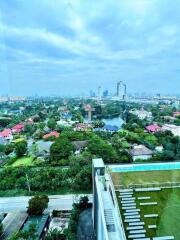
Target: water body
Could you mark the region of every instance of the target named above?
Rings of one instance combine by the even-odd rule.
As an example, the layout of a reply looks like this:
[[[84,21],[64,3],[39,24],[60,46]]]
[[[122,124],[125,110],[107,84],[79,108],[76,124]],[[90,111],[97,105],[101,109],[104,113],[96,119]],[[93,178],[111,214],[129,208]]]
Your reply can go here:
[[[116,117],[112,118],[102,119],[103,122],[107,125],[114,125],[120,128],[121,128],[124,122],[122,118],[120,117]]]

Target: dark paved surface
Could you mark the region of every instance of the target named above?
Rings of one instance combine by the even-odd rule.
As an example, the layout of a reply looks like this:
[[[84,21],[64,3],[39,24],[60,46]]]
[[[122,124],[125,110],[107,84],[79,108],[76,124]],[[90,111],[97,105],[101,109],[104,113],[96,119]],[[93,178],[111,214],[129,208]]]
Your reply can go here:
[[[80,217],[77,230],[77,239],[80,240],[95,240],[93,232],[93,228],[92,213],[92,208],[85,210],[80,214]]]

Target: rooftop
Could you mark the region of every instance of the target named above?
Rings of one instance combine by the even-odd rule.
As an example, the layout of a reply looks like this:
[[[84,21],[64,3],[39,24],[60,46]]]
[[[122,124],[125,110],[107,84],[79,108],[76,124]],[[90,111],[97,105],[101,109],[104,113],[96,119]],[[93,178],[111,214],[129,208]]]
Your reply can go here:
[[[130,154],[133,156],[148,155],[152,155],[153,153],[153,151],[152,151],[145,146],[143,145],[137,145],[133,147],[134,148],[130,150]]]

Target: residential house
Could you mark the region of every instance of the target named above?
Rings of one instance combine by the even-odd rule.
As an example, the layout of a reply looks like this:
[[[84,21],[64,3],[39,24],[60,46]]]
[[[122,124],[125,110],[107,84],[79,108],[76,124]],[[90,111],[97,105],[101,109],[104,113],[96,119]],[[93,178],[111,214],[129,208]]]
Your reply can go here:
[[[129,152],[133,159],[133,161],[136,161],[138,159],[147,160],[153,156],[153,151],[147,148],[146,146],[142,145],[134,145],[132,149],[129,151],[131,152]]]
[[[142,120],[147,119],[152,119],[152,113],[144,110],[145,109],[140,109],[142,110],[131,110],[130,113],[135,115],[140,119]]]
[[[44,157],[49,156],[50,150],[50,148],[53,143],[52,141],[45,141],[41,140],[36,142],[37,146],[37,150],[36,155],[39,157]]]
[[[169,116],[165,116],[163,117],[167,122],[171,122],[171,123],[175,121],[177,119],[175,117]]]
[[[92,124],[88,123],[77,123],[75,126],[74,131],[91,131],[93,127]]]
[[[169,131],[175,136],[180,136],[180,126],[178,126],[171,124],[165,124],[162,126],[162,130],[165,131]]]
[[[57,138],[61,135],[57,132],[55,131],[53,131],[49,133],[44,135],[43,138],[44,139],[48,139],[49,137],[53,137]]]
[[[88,144],[88,141],[86,140],[82,141],[73,141],[72,144],[74,145],[75,149],[75,153],[76,155],[80,154],[82,150],[86,148]]]
[[[100,131],[113,133],[115,132],[118,132],[120,128],[115,125],[105,125],[104,127],[100,128],[94,128],[93,131],[96,132],[102,132]]]
[[[13,140],[12,130],[9,128],[7,129],[6,129],[1,132],[0,133],[0,137],[2,137],[6,140],[9,141]]]
[[[119,131],[119,127],[116,126],[116,125],[105,125],[102,129],[107,132],[112,132],[110,133],[117,132]]]
[[[62,117],[63,119],[70,120],[72,118],[72,114],[68,112],[64,112],[66,113],[63,113]]]
[[[153,125],[146,126],[146,128],[145,128],[148,132],[153,133],[155,133],[161,130],[161,127],[155,124],[151,124]]]
[[[155,147],[156,152],[161,153],[162,153],[164,149],[162,145]]]
[[[15,133],[20,133],[24,131],[24,126],[26,126],[22,123],[20,123],[12,127],[12,132]]]

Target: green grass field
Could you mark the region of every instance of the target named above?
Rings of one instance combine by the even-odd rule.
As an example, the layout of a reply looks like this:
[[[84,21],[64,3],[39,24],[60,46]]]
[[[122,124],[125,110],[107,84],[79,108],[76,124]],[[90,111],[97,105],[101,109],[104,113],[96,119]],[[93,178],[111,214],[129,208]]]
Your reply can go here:
[[[29,166],[33,165],[33,157],[29,157],[25,156],[27,157],[22,157],[17,159],[11,166],[15,167],[24,166]]]
[[[114,185],[123,185],[127,187],[132,184],[138,184],[155,183],[174,182],[180,182],[180,170],[161,170],[159,171],[148,171],[130,172],[123,172],[119,173],[119,172],[114,173],[116,172],[111,173],[112,178]]]
[[[175,239],[180,239],[180,232],[178,226],[179,226],[180,216],[180,188],[172,188],[170,189],[162,189],[161,191],[155,192],[142,192],[134,193],[135,198],[136,197],[149,196],[152,198],[149,200],[136,200],[137,206],[140,210],[141,220],[145,222],[146,236],[151,238],[157,236],[166,236],[171,235],[175,237]],[[140,202],[157,202],[158,204],[152,207],[153,206],[140,206]],[[158,214],[158,218],[144,218],[145,213],[146,214]],[[148,229],[148,225],[157,225],[157,229]],[[118,200],[120,208],[121,208],[120,198],[116,198],[118,199]],[[117,197],[118,197],[119,193],[117,191]],[[127,224],[125,224],[125,227],[127,227]]]

